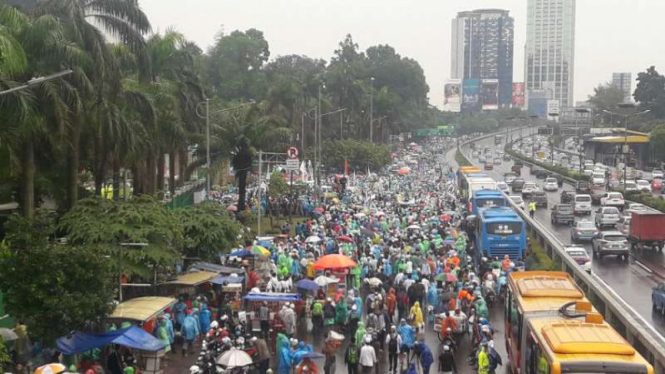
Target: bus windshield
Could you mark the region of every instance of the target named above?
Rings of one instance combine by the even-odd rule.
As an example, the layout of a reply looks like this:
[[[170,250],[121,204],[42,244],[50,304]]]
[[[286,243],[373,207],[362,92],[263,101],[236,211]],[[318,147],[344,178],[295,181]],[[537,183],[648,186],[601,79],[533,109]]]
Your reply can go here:
[[[499,235],[513,235],[521,233],[522,224],[518,222],[511,222],[509,223],[488,223],[486,227],[488,234]]]

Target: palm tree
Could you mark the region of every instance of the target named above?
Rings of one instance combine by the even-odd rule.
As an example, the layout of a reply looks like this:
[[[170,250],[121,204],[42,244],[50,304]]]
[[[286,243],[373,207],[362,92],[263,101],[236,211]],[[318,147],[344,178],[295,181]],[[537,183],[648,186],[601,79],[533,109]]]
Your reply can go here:
[[[215,127],[215,138],[228,153],[231,159],[231,165],[235,171],[238,184],[239,195],[237,207],[239,212],[244,211],[246,204],[246,191],[247,177],[259,149],[266,150],[283,150],[289,140],[291,132],[288,128],[282,126],[283,120],[273,116],[266,115],[265,109],[260,106],[248,106],[228,114],[228,118],[221,127]]]

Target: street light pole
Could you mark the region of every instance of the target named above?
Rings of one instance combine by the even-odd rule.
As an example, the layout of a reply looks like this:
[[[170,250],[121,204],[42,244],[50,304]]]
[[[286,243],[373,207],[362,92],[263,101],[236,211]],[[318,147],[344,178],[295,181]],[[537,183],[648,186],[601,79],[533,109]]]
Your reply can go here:
[[[628,119],[632,116],[637,116],[649,113],[652,110],[646,110],[641,112],[630,114],[615,113],[607,110],[603,110],[603,112],[610,114],[611,118],[615,115],[622,116],[624,119],[624,143],[622,148],[623,162],[624,164],[623,169],[623,173],[624,189],[626,188],[627,174],[628,147],[628,136],[627,131]],[[624,104],[620,104],[619,107],[626,108],[634,108],[636,104],[630,103],[626,103]]]
[[[24,85],[13,87],[4,91],[0,91],[0,95],[3,95],[22,90],[35,86],[44,82],[59,78],[70,74],[74,72],[70,69],[68,69],[51,75],[40,77],[33,78],[28,81]]]
[[[373,101],[374,81],[374,77],[371,77],[370,101],[370,141],[373,145]]]

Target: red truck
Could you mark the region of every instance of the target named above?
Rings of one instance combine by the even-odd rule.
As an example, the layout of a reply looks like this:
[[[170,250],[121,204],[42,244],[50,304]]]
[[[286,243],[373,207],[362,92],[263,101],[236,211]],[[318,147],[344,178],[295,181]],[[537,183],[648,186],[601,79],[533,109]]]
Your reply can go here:
[[[628,240],[632,249],[636,249],[640,250],[646,248],[650,248],[661,253],[665,242],[665,214],[660,212],[650,211],[641,211],[639,212],[632,212]]]

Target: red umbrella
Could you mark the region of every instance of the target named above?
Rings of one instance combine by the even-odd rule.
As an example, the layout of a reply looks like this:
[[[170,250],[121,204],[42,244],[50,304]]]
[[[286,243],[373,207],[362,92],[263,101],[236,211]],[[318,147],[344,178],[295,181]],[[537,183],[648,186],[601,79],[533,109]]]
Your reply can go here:
[[[317,260],[314,264],[314,270],[335,269],[352,268],[356,266],[356,263],[347,256],[342,255],[338,254],[332,254],[323,256]]]
[[[349,243],[353,242],[353,239],[348,236],[341,236],[337,238],[338,241],[349,242]]]
[[[238,211],[237,210],[237,207],[233,205],[227,207],[227,211],[234,212]]]
[[[449,221],[453,218],[451,216],[447,214],[444,214],[440,217],[442,221]]]
[[[408,167],[404,167],[398,170],[398,174],[402,175],[409,174],[411,173],[411,169]]]
[[[318,207],[314,209],[314,212],[321,213],[325,212],[324,211],[324,208],[320,207]]]

